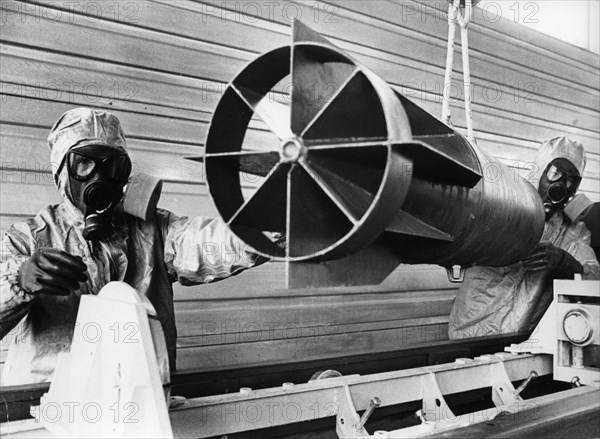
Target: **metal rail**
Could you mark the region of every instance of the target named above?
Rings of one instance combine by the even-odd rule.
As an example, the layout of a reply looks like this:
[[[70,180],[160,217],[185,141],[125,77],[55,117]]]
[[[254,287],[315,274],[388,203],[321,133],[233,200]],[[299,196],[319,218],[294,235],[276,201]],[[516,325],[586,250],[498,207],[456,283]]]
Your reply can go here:
[[[450,438],[455,437],[463,439],[468,438],[495,437],[598,437],[600,430],[598,422],[598,411],[600,407],[600,389],[588,386],[572,389],[527,400],[529,406],[518,413],[508,414],[495,418],[493,423],[475,424],[455,430],[440,432],[428,437],[433,438]]]
[[[329,379],[302,384],[253,391],[247,389],[239,393],[193,399],[189,400],[187,406],[171,411],[170,415],[175,437],[209,437],[237,433],[336,416],[347,409],[349,394],[354,410],[359,411],[366,410],[375,396],[379,399],[381,407],[389,406],[423,399],[433,376],[442,395],[450,394],[493,386],[498,380],[497,371],[500,364],[511,381],[527,379],[533,369],[541,376],[552,373],[552,357],[544,355],[515,355],[501,353],[494,355],[486,355],[472,359],[459,359],[454,363],[362,376],[355,375]]]

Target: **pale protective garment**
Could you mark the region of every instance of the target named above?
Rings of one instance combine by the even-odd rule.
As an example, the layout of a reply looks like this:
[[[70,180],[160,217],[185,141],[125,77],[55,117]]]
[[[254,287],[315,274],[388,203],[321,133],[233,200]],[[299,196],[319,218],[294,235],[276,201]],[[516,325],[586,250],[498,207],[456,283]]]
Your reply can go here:
[[[473,267],[466,270],[464,282],[460,286],[451,311],[449,323],[449,339],[458,339],[519,332],[532,332],[553,299],[553,276],[549,271],[533,272],[527,271],[521,262],[505,267]],[[548,241],[571,254],[584,266],[583,279],[600,279],[600,270],[598,262],[590,244],[591,235],[583,222],[571,223],[562,211],[557,211],[546,223],[541,241]],[[573,163],[582,176],[585,165],[585,153],[582,145],[563,137],[558,137],[544,143],[540,148],[528,179],[537,189],[540,177],[552,160],[562,157]]]
[[[0,338],[10,345],[1,385],[11,385],[47,381],[51,380],[59,353],[69,351],[74,331],[84,329],[74,327],[81,294],[96,294],[110,281],[125,281],[140,293],[148,297],[155,309],[165,334],[171,371],[175,369],[177,335],[174,315],[172,282],[178,281],[184,285],[208,283],[231,276],[266,260],[255,253],[232,233],[222,220],[198,217],[193,219],[179,218],[167,211],[158,209],[152,219],[145,221],[124,213],[119,204],[114,217],[115,232],[102,242],[94,243],[83,239],[84,216],[68,198],[68,176],[66,167],[61,165],[68,148],[63,146],[61,155],[52,150],[56,182],[65,199],[62,203],[43,208],[34,219],[14,224],[4,236],[0,262]],[[68,296],[32,295],[21,289],[18,280],[18,272],[21,265],[36,249],[53,247],[81,257],[87,267],[88,281]],[[102,114],[85,114],[86,109],[80,109],[82,117],[101,121]],[[107,138],[101,127],[99,138]],[[125,150],[124,142],[119,147]]]

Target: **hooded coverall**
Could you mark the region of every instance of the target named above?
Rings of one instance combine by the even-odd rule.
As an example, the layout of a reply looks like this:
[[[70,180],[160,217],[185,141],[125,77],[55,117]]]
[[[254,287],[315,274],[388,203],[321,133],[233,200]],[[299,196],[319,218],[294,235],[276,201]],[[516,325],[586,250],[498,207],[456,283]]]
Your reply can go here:
[[[458,339],[519,332],[530,332],[534,329],[553,299],[553,277],[550,271],[531,272],[524,267],[522,261],[505,267],[473,267],[466,270],[464,282],[460,286],[451,311],[449,323],[449,339]],[[583,279],[599,279],[599,264],[590,245],[590,233],[583,222],[572,223],[561,210],[557,210],[546,222],[541,241],[547,241],[571,254],[583,267]],[[541,177],[550,163],[557,158],[565,158],[573,164],[582,177],[585,165],[585,152],[582,145],[562,136],[543,143],[538,151],[532,170],[527,179],[537,188]]]
[[[126,152],[126,141],[118,120],[111,113],[80,108],[66,112],[52,129],[48,139],[55,182],[65,200],[59,204],[45,207],[32,219],[12,225],[4,236],[1,255],[0,294],[0,338],[11,338],[2,384],[9,385],[50,381],[60,352],[70,351],[81,294],[98,294],[101,288],[111,281],[124,281],[149,299],[156,311],[165,335],[171,371],[175,369],[177,332],[175,321],[172,283],[178,281],[184,285],[207,283],[230,276],[264,261],[233,234],[222,220],[197,217],[190,220],[178,217],[166,210],[157,209],[153,217],[147,221],[126,214],[120,205],[114,210],[114,233],[100,242],[86,241],[82,236],[84,217],[70,199],[67,168],[63,164],[70,148],[99,144]],[[81,257],[87,268],[88,280],[67,296],[29,293],[21,289],[18,276],[20,266],[36,249],[49,247],[56,248]]]

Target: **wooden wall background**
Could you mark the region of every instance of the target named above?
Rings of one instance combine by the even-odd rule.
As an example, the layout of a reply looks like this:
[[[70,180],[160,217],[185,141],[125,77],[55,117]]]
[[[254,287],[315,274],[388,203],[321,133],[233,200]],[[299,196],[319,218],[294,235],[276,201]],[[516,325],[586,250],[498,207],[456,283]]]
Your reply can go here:
[[[207,192],[201,166],[181,157],[201,154],[209,120],[224,87],[247,62],[263,52],[289,42],[291,18],[299,17],[431,112],[440,115],[447,29],[441,10],[447,3],[403,0],[266,2],[168,0],[128,1],[106,0],[94,2],[2,1],[0,56],[1,91],[0,144],[2,180],[0,192],[0,228],[4,231],[11,223],[32,216],[46,204],[60,201],[50,175],[46,137],[51,126],[65,110],[80,105],[111,110],[122,120],[136,167],[166,180],[161,205],[181,215],[216,215]],[[176,289],[180,369],[219,370],[245,365],[289,362],[390,350],[425,341],[443,340],[454,291],[442,268],[429,266],[402,266],[378,288],[282,291],[282,265],[273,263],[213,285]],[[477,9],[470,32],[475,124],[479,145],[525,176],[540,140],[564,133],[585,143],[588,152],[588,164],[581,190],[599,202],[599,56],[541,34],[487,10]],[[463,107],[458,102],[452,107],[455,126],[464,129]],[[251,137],[259,140],[265,127],[254,124]],[[457,48],[455,71],[462,70]]]

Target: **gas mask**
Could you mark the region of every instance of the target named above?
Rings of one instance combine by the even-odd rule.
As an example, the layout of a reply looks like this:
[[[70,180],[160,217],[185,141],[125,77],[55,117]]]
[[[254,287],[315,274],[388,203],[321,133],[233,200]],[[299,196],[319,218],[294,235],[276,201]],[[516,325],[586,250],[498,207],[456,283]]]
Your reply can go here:
[[[540,180],[539,187],[539,193],[543,201],[547,220],[554,212],[564,209],[566,204],[573,198],[581,180],[578,172],[574,165],[564,158],[557,158],[551,162]]]
[[[131,171],[131,161],[125,152],[102,145],[89,145],[79,148],[72,149],[67,153],[66,162],[68,171],[70,195],[75,206],[83,213],[85,220],[83,236],[86,240],[99,241],[111,233],[113,229],[112,218],[112,210],[121,200],[123,196],[123,191]]]

